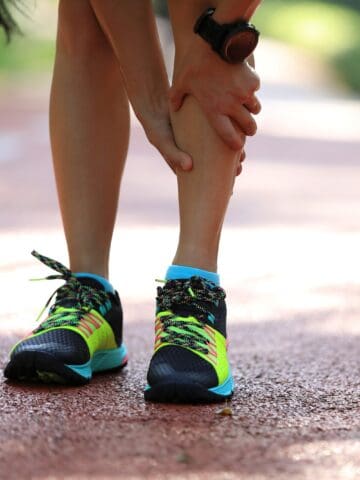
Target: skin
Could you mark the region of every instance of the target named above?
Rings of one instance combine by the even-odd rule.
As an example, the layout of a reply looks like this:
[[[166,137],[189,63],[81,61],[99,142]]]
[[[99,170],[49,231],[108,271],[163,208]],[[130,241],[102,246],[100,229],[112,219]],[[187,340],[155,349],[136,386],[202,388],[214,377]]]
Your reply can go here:
[[[178,149],[175,143],[170,122],[167,95],[169,84],[152,9],[152,3],[147,0],[127,1],[109,0],[89,0],[98,21],[106,35],[118,60],[127,93],[135,113],[143,126],[149,140],[158,149],[165,160],[174,171],[177,167],[190,171],[192,164],[190,156]],[[131,45],[131,48],[124,48],[124,45]]]
[[[108,277],[108,259],[117,206],[120,183],[127,153],[130,127],[128,101],[118,63],[88,1],[84,0],[68,1],[60,1],[56,55],[50,102],[50,134],[57,188],[68,249],[71,269],[76,272],[86,271]],[[81,29],[79,29],[79,18],[81,18]]]
[[[254,93],[260,86],[259,78],[249,62],[238,65],[229,65],[213,52],[210,46],[199,36],[193,34],[192,30],[196,19],[210,4],[205,0],[199,0],[195,2],[182,2],[181,7],[177,13],[179,17],[175,21],[184,27],[174,31],[176,44],[181,44],[182,48],[177,53],[177,74],[174,78],[172,87],[169,95],[171,107],[173,111],[179,110],[185,97],[189,95],[195,97],[209,122],[220,137],[229,147],[237,151],[244,148],[244,135],[251,136],[256,133],[256,123],[251,113],[258,114],[261,108],[260,103]],[[213,0],[211,6],[215,7],[214,19],[222,23],[233,21],[238,18],[248,19],[261,1]]]
[[[172,123],[176,140],[179,147],[190,153],[194,162],[193,170],[189,173],[178,171],[178,182],[180,221],[180,231],[178,247],[173,262],[174,264],[192,266],[210,271],[216,272],[218,252],[221,232],[225,214],[232,193],[235,177],[241,156],[241,151],[236,151],[221,139],[211,124],[200,104],[194,96],[187,96],[178,112],[172,112]],[[176,45],[176,55],[174,69],[174,80],[183,67],[183,59],[188,51],[189,25],[193,24],[198,15],[199,7],[196,2],[192,2],[192,8],[186,8],[186,14],[177,0],[169,0],[169,7]],[[243,145],[245,141],[245,135],[241,133]]]
[[[257,87],[257,76],[247,63],[242,67],[230,67],[215,55],[202,40],[192,33],[192,25],[204,7],[204,1],[177,3],[171,0],[170,7],[177,51],[175,64],[174,87],[179,84],[178,79],[192,83],[192,94],[183,95],[178,113],[172,112],[172,127],[167,99],[169,88],[149,0],[126,1],[108,0],[79,0],[72,2],[61,0],[59,8],[59,22],[56,57],[50,107],[50,129],[55,171],[62,215],[72,270],[96,273],[107,278],[109,253],[122,174],[127,152],[129,129],[128,98],[131,103],[150,141],[155,145],[178,176],[180,216],[180,239],[174,262],[216,271],[217,255],[221,228],[236,174],[240,172],[240,162],[244,159],[243,148],[249,125],[254,121],[249,110],[257,111],[259,107],[254,92]],[[217,105],[229,95],[237,106],[230,114],[217,112],[236,133],[237,146],[221,137],[202,101],[201,91],[208,100],[218,94]],[[187,56],[194,42],[206,51],[207,60],[201,55],[197,60],[199,76],[219,63],[219,75],[204,83],[189,81]],[[226,90],[216,91],[219,78]],[[196,59],[192,56],[188,56],[191,65]],[[124,48],[131,41],[132,49]]]

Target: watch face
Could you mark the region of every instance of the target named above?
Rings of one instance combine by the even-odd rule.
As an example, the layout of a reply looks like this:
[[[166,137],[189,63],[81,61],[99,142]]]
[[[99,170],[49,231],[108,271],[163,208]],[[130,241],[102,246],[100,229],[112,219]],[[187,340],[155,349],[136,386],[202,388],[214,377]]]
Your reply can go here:
[[[254,50],[257,44],[258,40],[258,35],[254,31],[250,30],[244,30],[233,34],[228,37],[224,43],[223,50],[223,55],[226,60],[230,63],[240,63],[244,61]]]

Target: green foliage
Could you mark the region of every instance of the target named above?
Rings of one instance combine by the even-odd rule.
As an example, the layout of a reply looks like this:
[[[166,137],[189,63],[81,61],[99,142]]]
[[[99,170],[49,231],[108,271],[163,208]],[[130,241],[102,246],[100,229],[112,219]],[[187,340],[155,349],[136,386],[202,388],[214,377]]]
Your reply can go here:
[[[50,39],[36,38],[23,35],[21,36],[15,35],[9,44],[6,43],[4,34],[0,34],[0,72],[5,73],[22,73],[47,71],[51,68],[53,61],[55,49],[55,42]]]
[[[333,63],[336,68],[346,83],[355,91],[360,92],[360,47],[355,47],[344,52],[333,59]]]

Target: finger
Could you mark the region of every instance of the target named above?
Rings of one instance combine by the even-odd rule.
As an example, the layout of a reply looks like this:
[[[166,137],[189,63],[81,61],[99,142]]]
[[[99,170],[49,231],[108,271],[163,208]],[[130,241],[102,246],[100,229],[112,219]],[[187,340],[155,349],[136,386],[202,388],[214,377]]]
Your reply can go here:
[[[259,100],[256,95],[254,95],[244,103],[244,105],[248,110],[249,112],[253,114],[257,114],[260,113],[261,109],[261,104]]]
[[[255,58],[254,54],[251,54],[246,60],[253,69],[255,69]]]
[[[186,171],[191,170],[193,165],[191,156],[177,147],[175,141],[170,123],[163,123],[154,128],[146,130],[147,137],[150,142],[160,153],[173,171],[175,174],[177,168]]]
[[[257,130],[257,125],[253,117],[245,106],[241,105],[230,114],[232,119],[244,134],[248,136],[254,136]]]
[[[236,170],[236,176],[239,176],[242,171],[242,162],[245,160],[246,156],[246,155],[244,148],[241,152],[238,162]]]
[[[169,165],[172,170],[176,173],[176,170],[180,170],[187,171],[191,170],[193,165],[191,156],[186,153],[182,151],[177,147],[173,138],[174,137],[170,136],[166,139],[161,141],[161,145],[157,147],[159,151]]]
[[[247,77],[246,79],[246,83],[244,83],[245,91],[245,93],[249,96],[253,95],[254,93],[255,92],[259,90],[261,86],[261,81],[259,76],[255,69],[254,69],[250,63],[244,61],[243,66]]]
[[[233,123],[229,117],[225,115],[209,113],[207,116],[210,123],[216,132],[219,136],[230,149],[237,151],[242,149],[244,145],[244,137],[243,133],[236,128]]]

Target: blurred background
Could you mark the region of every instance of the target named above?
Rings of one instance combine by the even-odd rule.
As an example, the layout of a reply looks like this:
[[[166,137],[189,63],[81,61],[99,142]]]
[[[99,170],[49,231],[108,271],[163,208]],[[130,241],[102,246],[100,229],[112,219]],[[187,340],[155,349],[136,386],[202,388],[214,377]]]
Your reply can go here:
[[[265,0],[258,10],[253,20],[261,31],[263,38],[270,38],[292,46],[310,55],[320,63],[329,66],[333,75],[344,87],[356,92],[360,92],[360,3],[356,0],[285,0]],[[56,0],[45,0],[41,2],[30,0],[20,3],[20,8],[28,19],[16,14],[26,38],[16,38],[7,49],[2,40],[0,49],[0,63],[1,77],[51,71],[54,51],[54,37]],[[165,18],[167,17],[166,0],[153,0],[157,14]]]
[[[305,311],[318,316],[319,312],[327,312],[336,321],[338,310],[359,313],[360,274],[358,249],[360,236],[359,206],[360,154],[360,5],[356,0],[331,1],[265,0],[253,20],[262,34],[256,57],[258,70],[262,79],[261,97],[264,109],[259,118],[259,134],[248,141],[246,166],[236,184],[225,227],[220,262],[220,271],[231,298],[231,317],[234,322],[242,320],[263,321]],[[53,287],[45,284],[27,284],[28,277],[44,275],[44,269],[28,255],[32,248],[67,263],[67,259],[52,173],[47,114],[56,29],[57,4],[55,0],[22,3],[24,12],[16,14],[22,33],[7,46],[3,35],[0,42],[0,276],[4,298],[0,314],[3,329],[19,329],[34,316],[44,295]],[[122,291],[129,318],[135,317],[140,302],[148,315],[152,316],[153,307],[154,277],[161,277],[172,258],[177,238],[176,182],[157,152],[147,142],[140,126],[133,117],[132,140],[123,185],[112,254],[112,278]],[[173,48],[165,1],[153,3],[159,16],[158,26],[170,74]],[[137,251],[138,263],[145,266],[143,279],[132,277],[133,256],[127,253]],[[21,305],[14,304],[12,296],[14,281],[25,298]],[[143,238],[155,252],[149,260],[143,247]],[[331,328],[329,322],[319,324],[318,328]],[[152,183],[148,183],[149,165],[152,172]],[[353,321],[345,328],[355,328]]]

